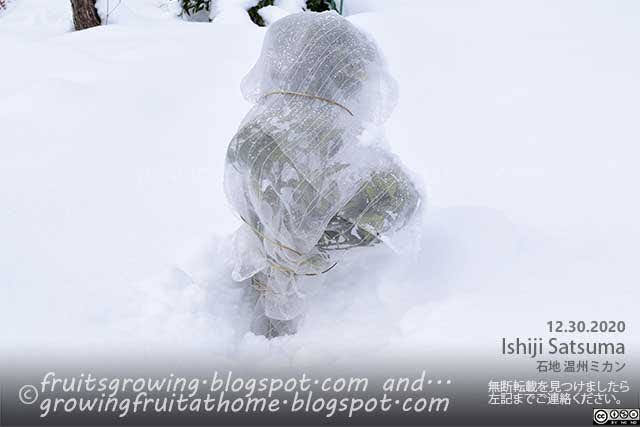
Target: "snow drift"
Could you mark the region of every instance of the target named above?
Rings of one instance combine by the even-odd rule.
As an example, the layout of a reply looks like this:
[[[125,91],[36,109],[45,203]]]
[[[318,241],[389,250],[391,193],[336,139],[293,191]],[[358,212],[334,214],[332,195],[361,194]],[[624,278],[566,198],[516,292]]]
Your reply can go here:
[[[255,27],[241,11],[230,8],[211,23],[183,23],[170,17],[148,20],[145,25],[123,22],[78,33],[69,32],[67,1],[18,1],[0,19],[0,49],[4,69],[0,85],[0,236],[0,313],[2,356],[28,358],[30,349],[48,347],[48,353],[91,355],[126,350],[128,355],[196,355],[208,359],[282,366],[321,364],[334,366],[418,359],[424,362],[458,349],[496,356],[499,334],[540,335],[548,319],[585,317],[637,321],[637,249],[640,209],[637,197],[639,138],[636,115],[640,89],[640,59],[634,53],[640,40],[638,2],[591,2],[417,1],[381,11],[375,2],[359,1],[358,13],[348,18],[377,38],[399,83],[400,99],[387,130],[390,147],[426,182],[431,200],[416,257],[398,256],[382,246],[330,271],[297,335],[268,340],[248,332],[251,307],[243,285],[231,281],[230,233],[241,224],[224,199],[222,185],[226,145],[249,106],[238,94],[241,78],[257,59],[265,30]],[[631,353],[638,334],[626,336]]]

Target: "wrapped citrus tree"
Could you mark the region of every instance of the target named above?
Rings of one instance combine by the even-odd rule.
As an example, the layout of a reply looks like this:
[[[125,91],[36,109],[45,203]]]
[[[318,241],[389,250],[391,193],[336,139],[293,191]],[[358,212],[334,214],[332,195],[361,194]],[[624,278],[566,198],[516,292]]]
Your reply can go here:
[[[293,333],[309,301],[309,290],[319,286],[327,273],[349,249],[387,242],[413,218],[421,203],[421,196],[396,157],[388,151],[381,137],[362,138],[363,133],[381,135],[370,130],[381,126],[395,106],[397,95],[396,83],[389,74],[381,53],[371,38],[335,12],[303,12],[280,19],[269,27],[258,62],[242,82],[243,95],[255,104],[243,121],[228,148],[225,175],[225,191],[230,202],[244,223],[235,236],[235,267],[232,278],[250,283],[256,297],[256,316],[253,323],[254,332],[270,336]]]

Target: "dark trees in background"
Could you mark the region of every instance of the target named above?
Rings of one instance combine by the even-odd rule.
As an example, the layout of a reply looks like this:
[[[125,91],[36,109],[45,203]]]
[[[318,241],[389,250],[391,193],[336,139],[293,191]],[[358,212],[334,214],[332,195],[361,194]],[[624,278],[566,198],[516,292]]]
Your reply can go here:
[[[340,7],[338,7],[335,0],[305,0],[306,6],[306,10],[316,12],[321,12],[331,10],[335,10],[342,14],[342,4],[344,0],[339,0]],[[267,6],[274,5],[274,0],[259,0],[255,6],[248,9],[248,13],[252,21],[259,26],[265,26],[265,22],[258,12],[262,8]],[[189,0],[198,2],[204,0]]]
[[[70,0],[72,5],[74,26],[76,30],[81,30],[101,25],[101,21],[95,6],[95,0]]]
[[[199,14],[207,20],[212,7],[216,0],[181,0],[182,14],[192,19]],[[345,0],[305,0],[304,10],[319,12],[330,10],[335,10],[342,14],[342,5]],[[258,11],[262,8],[267,6],[274,5],[275,0],[258,0],[254,6],[248,9],[248,13],[252,21],[259,26],[265,26],[265,23]]]
[[[263,19],[258,12],[258,10],[264,7],[269,6],[274,4],[274,0],[260,0],[253,8],[248,9],[248,13],[251,19],[256,25],[264,27],[266,25]]]

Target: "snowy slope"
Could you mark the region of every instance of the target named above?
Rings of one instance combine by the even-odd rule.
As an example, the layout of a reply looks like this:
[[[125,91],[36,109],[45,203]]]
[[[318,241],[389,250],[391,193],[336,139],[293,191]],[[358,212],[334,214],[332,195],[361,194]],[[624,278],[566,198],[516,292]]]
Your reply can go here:
[[[270,341],[247,332],[251,310],[242,285],[230,281],[229,236],[239,223],[226,203],[222,190],[222,169],[226,146],[249,105],[239,95],[239,81],[258,56],[263,32],[231,3],[210,23],[181,22],[167,9],[128,1],[110,25],[72,34],[66,0],[46,2],[20,0],[0,18],[0,50],[4,64],[0,88],[0,221],[1,345],[15,353],[48,343],[54,352],[73,348],[83,355],[125,346],[132,352],[189,352],[254,363],[256,354],[267,365],[346,364],[427,357],[461,348],[497,355],[500,335],[542,336],[546,321],[560,319],[637,320],[638,274],[636,265],[640,210],[637,194],[640,131],[636,117],[640,95],[640,58],[633,54],[640,40],[640,4],[633,2],[544,2],[402,1],[392,9],[372,0],[345,1],[353,22],[372,33],[382,47],[399,82],[402,98],[386,129],[391,147],[424,181],[430,194],[419,253],[406,257],[378,247],[330,271],[326,286],[319,290],[299,334]],[[626,341],[640,342],[637,334]]]

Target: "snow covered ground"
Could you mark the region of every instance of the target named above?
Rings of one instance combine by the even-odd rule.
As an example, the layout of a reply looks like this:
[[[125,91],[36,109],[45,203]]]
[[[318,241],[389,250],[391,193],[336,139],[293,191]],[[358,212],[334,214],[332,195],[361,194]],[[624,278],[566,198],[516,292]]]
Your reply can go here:
[[[15,0],[0,17],[0,320],[1,351],[21,355],[34,348],[88,355],[126,348],[129,354],[185,353],[240,362],[285,366],[344,365],[429,358],[463,349],[482,355],[498,355],[501,336],[544,336],[548,320],[624,320],[638,328],[638,269],[640,153],[640,59],[638,55],[640,3],[633,1],[405,1],[345,0],[345,13],[378,40],[400,85],[400,102],[386,128],[390,146],[425,183],[429,197],[419,253],[409,258],[379,247],[329,272],[298,335],[269,340],[248,333],[251,310],[242,284],[230,281],[230,235],[239,224],[225,200],[221,183],[226,146],[249,107],[239,93],[240,80],[257,58],[265,30],[252,24],[244,12],[228,0],[211,24],[180,21],[168,0],[123,1],[106,26],[71,33],[68,0]],[[640,343],[638,333],[628,332],[623,339],[629,348]]]

